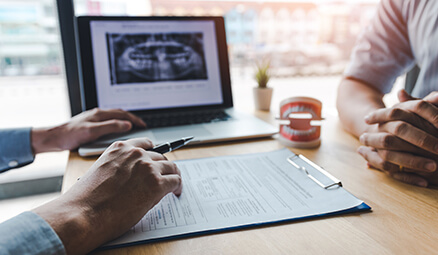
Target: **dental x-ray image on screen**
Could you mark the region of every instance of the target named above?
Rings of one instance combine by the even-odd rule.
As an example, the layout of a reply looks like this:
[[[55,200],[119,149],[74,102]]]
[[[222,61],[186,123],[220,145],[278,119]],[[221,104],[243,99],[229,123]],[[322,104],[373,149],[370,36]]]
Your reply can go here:
[[[133,83],[141,83],[167,81],[196,80],[208,79],[207,74],[202,33],[143,33],[139,34],[121,33],[106,33],[111,73],[111,85],[121,85]]]

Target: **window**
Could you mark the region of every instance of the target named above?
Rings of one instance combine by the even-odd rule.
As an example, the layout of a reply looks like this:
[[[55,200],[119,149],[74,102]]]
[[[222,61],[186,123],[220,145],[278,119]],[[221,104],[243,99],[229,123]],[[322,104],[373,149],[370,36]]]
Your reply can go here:
[[[368,23],[374,11],[377,0],[364,3],[360,1],[265,1],[251,0],[247,1],[147,0],[73,0],[76,15],[219,15],[225,16],[231,66],[232,79],[251,79],[253,60],[269,56],[272,60],[273,74],[280,78],[291,79],[302,76],[311,75],[318,77],[341,74],[358,34]],[[9,111],[0,111],[0,118],[9,120],[0,122],[0,128],[27,126],[44,126],[57,124],[65,121],[70,117],[66,84],[63,72],[63,64],[55,0],[2,0],[0,4],[0,107]],[[327,68],[319,68],[322,58]]]

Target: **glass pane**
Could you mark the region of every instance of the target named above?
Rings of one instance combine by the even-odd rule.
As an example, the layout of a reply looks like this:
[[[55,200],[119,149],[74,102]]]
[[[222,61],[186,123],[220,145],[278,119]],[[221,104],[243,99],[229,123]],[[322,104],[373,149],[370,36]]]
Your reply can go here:
[[[132,16],[143,15],[150,15],[150,5],[149,1],[145,0],[92,0],[74,0],[75,12],[77,16],[84,15],[127,15]]]
[[[51,0],[37,0],[33,1],[19,0],[12,0],[8,1],[0,1],[0,108],[9,110],[0,111],[0,118],[8,120],[0,122],[0,128],[9,127],[32,126],[46,126],[60,123],[68,119],[69,113],[68,100],[65,81],[62,72],[61,47],[55,1]]]
[[[61,73],[59,39],[57,20],[55,10],[54,1],[41,0],[37,1],[0,1],[0,76],[57,75]]]
[[[332,1],[328,0],[300,1],[224,1],[195,0],[191,1],[157,0],[113,0],[109,1],[99,0],[75,0],[76,15],[145,15],[168,16],[192,16],[209,15],[224,16],[226,21],[227,42],[229,46],[230,62],[233,70],[239,69],[238,74],[252,72],[254,62],[261,59],[269,59],[274,76],[281,77],[340,75],[349,59],[349,55],[359,33],[368,23],[374,12],[378,0],[356,1]]]
[[[12,128],[28,126],[50,126],[60,124],[68,120],[70,114],[65,80],[63,74],[62,59],[59,29],[55,0],[1,0],[0,5],[0,118],[0,128]],[[34,163],[28,166],[1,174],[0,183],[16,182],[31,179],[39,179],[57,176],[62,176],[67,160],[67,153],[50,153],[38,155]],[[18,187],[17,194],[24,194]]]

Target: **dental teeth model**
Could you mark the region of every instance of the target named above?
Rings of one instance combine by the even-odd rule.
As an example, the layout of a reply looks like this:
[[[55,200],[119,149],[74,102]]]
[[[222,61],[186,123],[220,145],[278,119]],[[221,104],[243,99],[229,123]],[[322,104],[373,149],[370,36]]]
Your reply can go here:
[[[285,145],[289,147],[302,148],[310,148],[320,146],[320,138],[321,128],[320,124],[322,119],[321,117],[322,103],[316,99],[308,97],[292,97],[281,101],[280,106],[280,130],[279,140]]]

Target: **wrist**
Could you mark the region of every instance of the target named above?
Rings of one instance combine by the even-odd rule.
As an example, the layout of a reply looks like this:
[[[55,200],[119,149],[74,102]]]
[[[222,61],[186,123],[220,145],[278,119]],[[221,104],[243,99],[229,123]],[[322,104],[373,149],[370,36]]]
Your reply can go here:
[[[32,128],[31,135],[31,139],[32,149],[35,155],[36,154],[45,152],[58,151],[62,150],[58,143],[57,129],[56,127],[54,128]]]
[[[96,248],[96,246],[93,239],[89,238],[91,232],[93,234],[93,224],[89,217],[89,211],[85,208],[77,205],[73,202],[64,201],[60,198],[55,200],[44,205],[34,209],[33,212],[37,214],[45,220],[49,224],[59,237],[63,244],[67,254],[85,254]]]

